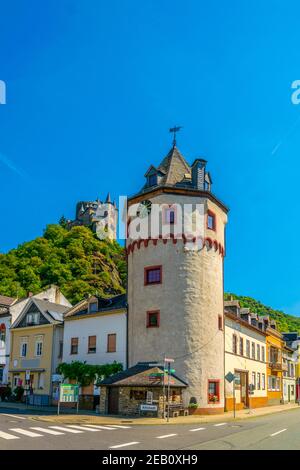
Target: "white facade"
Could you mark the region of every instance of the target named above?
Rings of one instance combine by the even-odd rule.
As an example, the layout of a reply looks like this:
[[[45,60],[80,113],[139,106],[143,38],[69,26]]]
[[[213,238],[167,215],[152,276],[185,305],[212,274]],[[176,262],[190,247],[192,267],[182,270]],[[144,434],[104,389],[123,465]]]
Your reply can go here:
[[[69,363],[73,361],[85,361],[89,364],[98,365],[113,363],[114,361],[122,363],[124,368],[126,368],[126,334],[127,329],[126,324],[126,311],[108,313],[100,313],[70,317],[65,319],[64,328],[63,355],[63,362]],[[108,335],[116,334],[116,352],[108,352]],[[89,337],[96,336],[96,351],[92,353],[88,353]],[[71,338],[77,338],[78,342],[78,351],[75,355],[71,353]]]
[[[283,399],[284,403],[291,403],[295,402],[296,398],[296,374],[297,356],[292,352],[294,351],[283,350],[282,364],[283,370],[282,384],[283,386]]]
[[[225,314],[225,376],[230,372],[238,376],[238,382],[235,389],[235,396],[237,408],[246,407],[257,407],[267,405],[267,375],[266,352],[266,335],[257,328],[247,324],[248,323],[238,318],[234,318],[231,314]],[[233,403],[233,383],[226,380],[225,384],[226,406],[227,410],[232,409]]]

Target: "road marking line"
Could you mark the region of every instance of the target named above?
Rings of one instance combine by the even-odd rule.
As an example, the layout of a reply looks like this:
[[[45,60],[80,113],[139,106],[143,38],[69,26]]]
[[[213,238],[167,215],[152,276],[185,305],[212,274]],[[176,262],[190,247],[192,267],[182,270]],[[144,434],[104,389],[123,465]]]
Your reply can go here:
[[[167,438],[170,437],[176,436],[179,434],[166,434],[168,435],[156,436],[156,438],[161,439]]]
[[[86,426],[85,427],[78,425],[67,425],[67,427],[68,427],[81,430],[84,431],[97,432],[101,431],[99,429],[91,428],[90,428]]]
[[[65,433],[61,432],[52,430],[47,428],[37,427],[32,427],[29,429],[31,429],[42,432],[47,433],[53,435],[62,435]]]
[[[23,420],[28,418],[24,417],[23,417],[11,414],[1,413],[0,412],[0,416],[2,415],[15,418],[22,419],[23,419]]]
[[[107,427],[99,425],[95,425],[91,424],[89,425],[84,425],[82,426],[94,427],[99,429],[108,430],[116,430],[116,428],[108,427],[107,425]]]
[[[128,442],[130,443],[120,444],[122,445],[117,445],[109,447],[111,449],[115,449],[127,446],[136,445],[134,444],[139,444],[139,442]]]
[[[25,429],[19,428],[11,428],[10,431],[13,431],[26,436],[31,437],[42,437],[42,434],[35,433]]]
[[[213,425],[217,427],[218,426],[222,426],[227,424],[225,423],[217,423],[219,424],[215,424]]]
[[[287,430],[287,428],[280,430],[270,435],[272,437],[277,435]]]
[[[16,439],[20,439],[18,438],[20,437],[16,436],[3,432],[4,431],[0,431],[0,438],[7,439],[5,440]]]
[[[111,425],[111,427],[124,429],[128,429],[132,427],[130,426],[116,425]]]
[[[50,426],[51,429],[58,429],[56,430],[72,433],[81,433],[84,431],[74,430],[76,429],[71,429],[66,427],[58,426]]]
[[[193,432],[198,431],[205,430],[205,428],[196,428],[194,429],[190,429],[189,431]]]

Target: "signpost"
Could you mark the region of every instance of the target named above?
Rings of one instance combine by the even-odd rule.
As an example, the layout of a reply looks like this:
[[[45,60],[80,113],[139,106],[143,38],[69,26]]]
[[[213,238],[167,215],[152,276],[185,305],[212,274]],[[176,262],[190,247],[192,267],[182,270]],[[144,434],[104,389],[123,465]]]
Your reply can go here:
[[[157,405],[149,404],[141,404],[140,406],[140,410],[143,411],[157,411]]]
[[[237,377],[237,376],[232,373],[233,372],[228,372],[225,377],[225,378],[229,383],[233,382],[233,403],[234,419],[236,416],[236,405],[235,388],[235,381]]]
[[[79,387],[78,385],[66,384],[61,384],[60,386],[58,402],[58,408],[57,413],[59,416],[60,410],[60,403],[76,403],[77,405],[77,412],[78,414],[79,400]]]

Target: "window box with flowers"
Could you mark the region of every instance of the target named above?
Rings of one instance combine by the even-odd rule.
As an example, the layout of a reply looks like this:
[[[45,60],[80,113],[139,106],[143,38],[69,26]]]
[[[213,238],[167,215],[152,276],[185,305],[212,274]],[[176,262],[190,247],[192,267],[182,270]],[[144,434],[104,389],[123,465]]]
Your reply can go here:
[[[208,380],[208,403],[211,404],[215,404],[220,402],[220,381],[218,380]]]

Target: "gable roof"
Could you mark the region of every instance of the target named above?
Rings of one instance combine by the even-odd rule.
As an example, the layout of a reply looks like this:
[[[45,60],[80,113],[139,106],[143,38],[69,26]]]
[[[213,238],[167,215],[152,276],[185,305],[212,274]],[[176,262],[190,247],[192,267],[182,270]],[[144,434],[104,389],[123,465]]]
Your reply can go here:
[[[35,305],[43,316],[51,323],[56,323],[58,322],[62,323],[64,319],[64,313],[70,308],[68,307],[45,300],[32,298],[26,305],[23,309],[18,317],[11,327],[14,328],[18,326],[32,305]]]
[[[94,315],[98,313],[113,311],[111,310],[127,309],[127,298],[126,294],[120,294],[109,298],[104,298],[97,296],[93,296],[87,299],[82,300],[74,306],[69,309],[68,310],[65,316],[66,318],[84,315]],[[98,302],[98,307],[97,311],[89,311],[89,303],[92,299]]]
[[[162,366],[155,362],[139,362],[134,366],[113,375],[107,378],[100,382],[100,387],[101,385],[118,386],[129,386],[142,387],[146,386],[157,387],[162,387],[162,382],[159,376],[155,382],[155,373],[159,373],[157,374],[163,373],[163,366]],[[188,384],[173,374],[171,374],[172,380],[171,387],[187,387]],[[151,381],[151,373],[153,374],[154,378]]]

